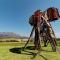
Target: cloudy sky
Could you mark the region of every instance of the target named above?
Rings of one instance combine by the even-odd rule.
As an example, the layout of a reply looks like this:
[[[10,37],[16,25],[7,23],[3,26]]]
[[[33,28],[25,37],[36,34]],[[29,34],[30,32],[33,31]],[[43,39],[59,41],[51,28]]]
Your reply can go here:
[[[29,36],[30,32],[32,28],[29,24],[28,21],[29,21],[29,17],[38,9],[41,9],[43,11],[50,7],[55,7],[59,9],[60,12],[60,0],[0,0],[0,32],[14,32],[20,34],[22,36]],[[59,20],[55,22],[53,22],[51,23],[55,32],[56,36],[56,37],[60,37],[60,20]]]

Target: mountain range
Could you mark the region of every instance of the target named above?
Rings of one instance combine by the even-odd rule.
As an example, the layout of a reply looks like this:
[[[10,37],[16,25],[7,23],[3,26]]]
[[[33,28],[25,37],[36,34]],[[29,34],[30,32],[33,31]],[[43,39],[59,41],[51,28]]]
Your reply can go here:
[[[20,35],[13,32],[0,32],[0,37],[10,37],[21,38],[27,38],[29,37],[21,36]]]

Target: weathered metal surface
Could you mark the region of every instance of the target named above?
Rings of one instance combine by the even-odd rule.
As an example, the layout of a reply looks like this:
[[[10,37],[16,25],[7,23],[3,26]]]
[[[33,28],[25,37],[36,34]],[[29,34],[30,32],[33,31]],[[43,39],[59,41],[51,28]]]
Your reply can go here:
[[[48,20],[51,21],[58,20],[59,16],[59,13],[57,8],[51,7],[52,8],[48,8],[47,11]]]
[[[40,45],[41,41],[41,39],[43,36],[44,46],[47,46],[47,43],[50,42],[52,47],[52,50],[55,51],[56,51],[56,48],[57,44],[55,39],[55,35],[50,23],[50,21],[53,21],[58,19],[59,17],[59,13],[57,8],[48,8],[47,13],[45,14],[39,10],[38,10],[33,14],[35,15],[32,15],[29,19],[30,26],[31,24],[34,28],[35,32],[35,36],[34,43],[35,49],[40,50],[41,50],[41,43]],[[25,46],[26,48],[27,43],[28,45],[29,39]],[[32,32],[32,34],[33,34],[33,33]]]
[[[29,18],[29,22],[31,26],[37,25],[39,21],[40,22],[42,20],[41,17],[43,14],[42,12],[38,11],[37,11],[33,14],[35,15],[33,15]]]

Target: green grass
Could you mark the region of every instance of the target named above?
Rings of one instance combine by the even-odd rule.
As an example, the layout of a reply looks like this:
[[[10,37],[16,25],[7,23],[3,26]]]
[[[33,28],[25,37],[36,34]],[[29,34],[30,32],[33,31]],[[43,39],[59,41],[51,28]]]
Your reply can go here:
[[[44,47],[42,46],[43,51],[40,52],[39,54],[35,55],[31,53],[36,53],[37,51],[36,50],[29,50],[30,48],[29,49],[25,49],[25,51],[22,51],[20,48],[22,48],[24,46],[25,43],[16,43],[16,42],[15,43],[12,43],[10,42],[10,43],[6,43],[6,42],[5,43],[0,43],[0,60],[60,60],[60,46],[58,46],[58,49],[57,52],[52,52],[52,50],[50,45],[48,47]],[[29,44],[28,46],[32,46],[33,44]],[[19,48],[18,51],[16,49]],[[13,51],[10,51],[12,49]],[[20,50],[21,50],[21,53],[20,53]],[[14,52],[16,50],[16,52]],[[19,51],[19,52],[18,52]]]

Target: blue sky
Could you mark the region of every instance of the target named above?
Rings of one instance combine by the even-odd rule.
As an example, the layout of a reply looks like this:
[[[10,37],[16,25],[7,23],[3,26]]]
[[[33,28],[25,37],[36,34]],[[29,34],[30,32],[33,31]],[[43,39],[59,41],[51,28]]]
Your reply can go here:
[[[29,24],[28,21],[29,21],[29,17],[38,9],[40,9],[44,11],[45,10],[50,7],[57,7],[60,11],[60,0],[0,0],[0,32],[14,32],[20,34],[22,36],[29,36],[30,32],[32,28]],[[53,22],[51,23],[55,32],[56,36],[56,37],[60,37],[60,20],[59,20],[55,22]]]

